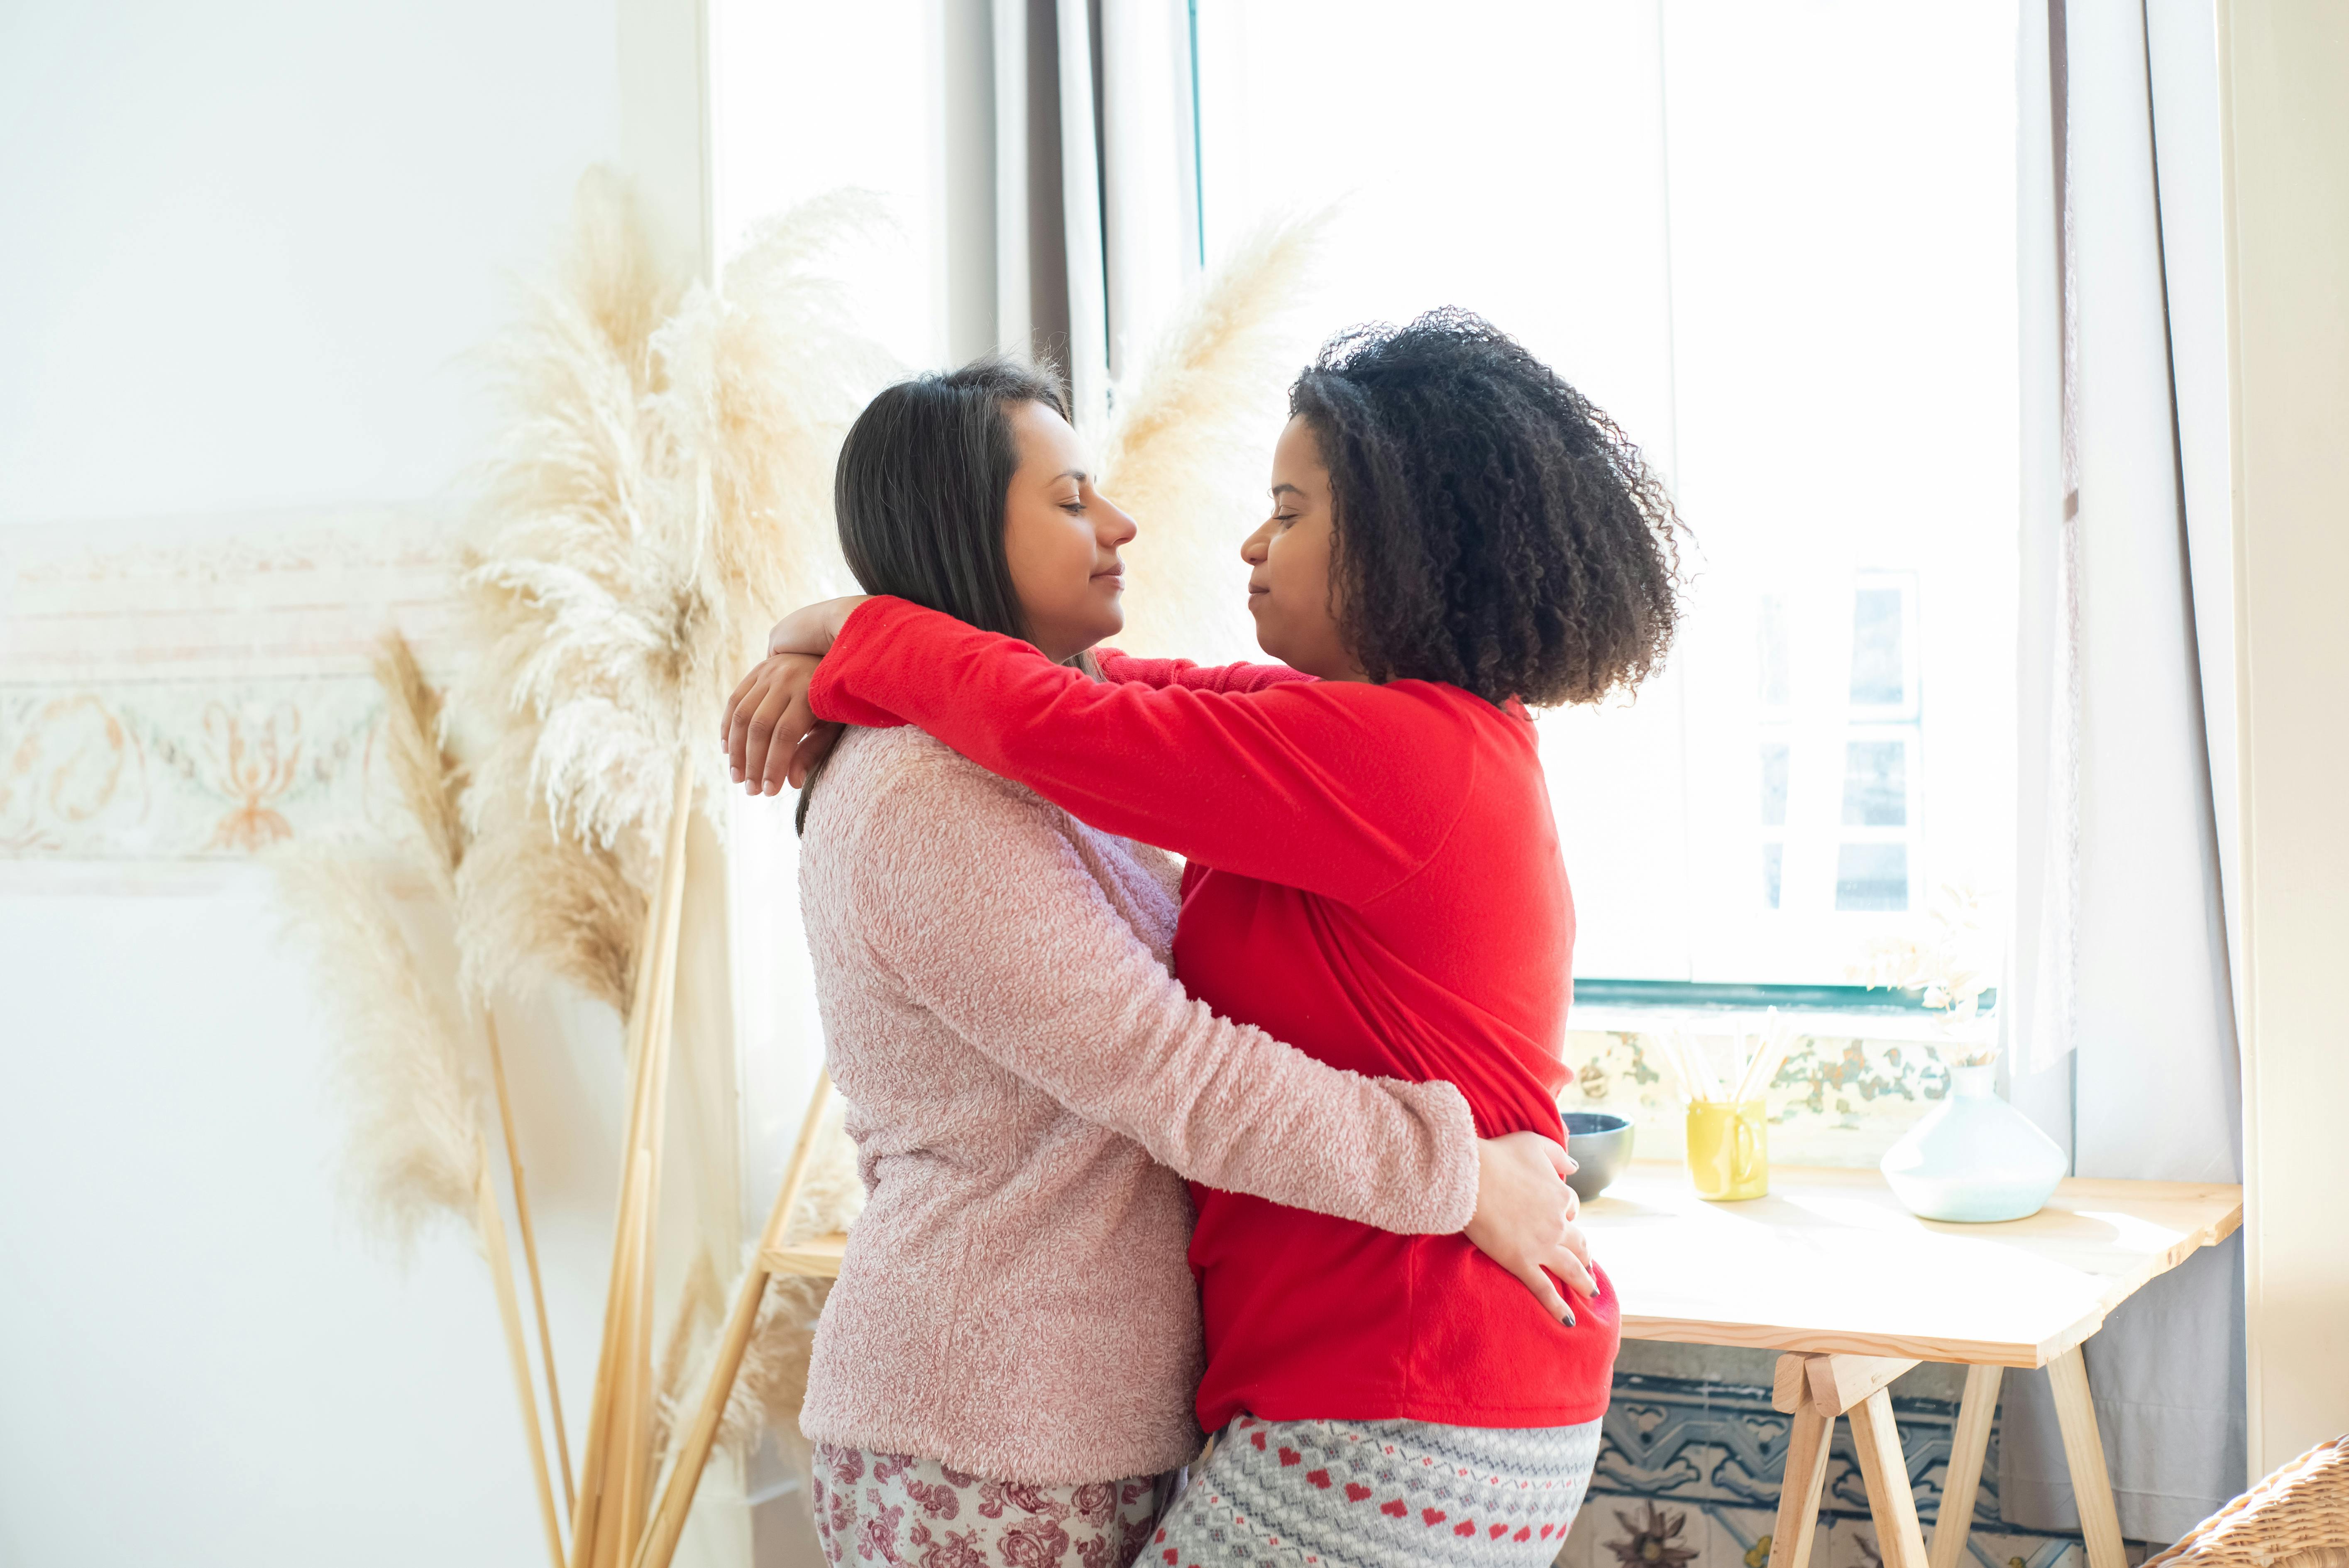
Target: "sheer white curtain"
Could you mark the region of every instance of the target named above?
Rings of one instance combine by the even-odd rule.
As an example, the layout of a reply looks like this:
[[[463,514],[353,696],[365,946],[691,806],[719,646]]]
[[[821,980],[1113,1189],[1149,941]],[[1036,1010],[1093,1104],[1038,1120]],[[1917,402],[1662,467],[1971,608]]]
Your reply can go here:
[[[2215,26],[2209,0],[2024,0],[2023,108],[2026,373],[2026,466],[2021,820],[2010,1062],[2014,1099],[2070,1147],[2080,1176],[2233,1182],[2240,1173],[2240,1088],[2226,907],[2233,854],[2216,825],[2233,819],[2231,633]],[[2169,1542],[2241,1490],[2245,1465],[2240,1250],[2235,1242],[2199,1255],[2126,1304],[2086,1348],[2124,1533]],[[2077,1524],[2044,1374],[2011,1381],[2002,1430],[2002,1506],[2010,1522],[2052,1529]]]
[[[1130,377],[1204,263],[1200,224],[1190,6],[1185,0],[1130,0],[1101,6],[1101,90],[1108,359],[1113,381]]]

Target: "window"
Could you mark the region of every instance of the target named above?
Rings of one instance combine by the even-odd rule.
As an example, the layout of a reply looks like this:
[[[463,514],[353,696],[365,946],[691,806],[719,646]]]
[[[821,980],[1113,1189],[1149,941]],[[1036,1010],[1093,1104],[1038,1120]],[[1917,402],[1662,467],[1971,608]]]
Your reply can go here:
[[[1857,577],[1849,593],[1848,655],[1839,663],[1818,661],[1816,678],[1824,687],[1806,707],[1828,716],[1825,723],[1797,724],[1790,655],[1774,671],[1772,645],[1785,641],[1786,603],[1782,595],[1764,595],[1758,617],[1764,648],[1759,727],[1763,771],[1763,817],[1759,841],[1766,911],[1901,914],[1919,907],[1916,889],[1926,863],[1919,792],[1923,704],[1915,661],[1916,588],[1913,575],[1875,573]],[[1795,883],[1786,884],[1789,805],[1799,748],[1804,779],[1826,781],[1828,790],[1814,790],[1794,829]]]
[[[1418,5],[1319,0],[1198,0],[1201,210],[1211,253],[1271,210],[1350,194],[1316,312],[1323,330],[1456,303],[1499,323],[1609,411],[1666,473],[1692,533],[1690,609],[1670,667],[1634,699],[1543,717],[1543,750],[1578,909],[1578,976],[1724,985],[1837,985],[1866,944],[1921,913],[1942,884],[1969,887],[1998,908],[2011,861],[2017,445],[2014,26],[1998,8],[1826,6],[1812,0],[1574,6],[1529,2],[1452,9],[1431,29]]]

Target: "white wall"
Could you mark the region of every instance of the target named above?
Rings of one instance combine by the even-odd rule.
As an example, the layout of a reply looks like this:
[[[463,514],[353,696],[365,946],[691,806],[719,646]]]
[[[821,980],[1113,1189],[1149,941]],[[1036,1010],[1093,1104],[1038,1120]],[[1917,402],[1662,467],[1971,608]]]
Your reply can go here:
[[[502,319],[509,281],[542,255],[581,168],[615,151],[614,5],[530,0],[311,5],[279,0],[212,7],[113,2],[0,8],[0,211],[7,214],[0,286],[0,523],[435,497],[475,449],[482,413],[461,356]]]
[[[2340,1194],[2349,1187],[2349,1149],[2339,1126],[2349,1087],[2340,980],[2349,940],[2349,818],[2343,811],[2349,751],[2340,717],[2349,674],[2349,619],[2340,602],[2349,573],[2349,12],[2324,0],[2236,0],[2219,8],[2228,174],[2230,382],[2234,439],[2236,627],[2244,952],[2246,1217],[2251,1469],[2255,1477],[2349,1427],[2349,1227],[2343,1222]]]
[[[485,434],[478,370],[462,358],[509,315],[512,281],[541,269],[580,170],[618,150],[613,0],[199,6],[118,3],[0,6],[0,598],[13,617],[0,665],[0,764],[14,751],[8,727],[81,678],[77,645],[109,656],[150,623],[91,628],[83,645],[26,609],[26,560],[182,560],[223,670],[237,664],[238,614],[220,563],[377,549],[391,523],[429,536],[459,510],[458,478]],[[324,1085],[327,1023],[312,976],[277,945],[266,878],[232,861],[46,860],[31,840],[0,857],[0,1565],[520,1563],[544,1556],[485,1273],[460,1233],[430,1241],[406,1278],[349,1234],[330,1182],[340,1122]],[[607,1238],[616,1027],[583,1007],[574,1016],[514,1020],[516,1071],[574,1429],[585,1408]],[[384,608],[343,617],[331,605],[273,645],[295,696],[347,680]],[[107,677],[162,708],[202,700],[190,657],[164,657]],[[202,773],[201,750],[158,730],[139,740],[147,768]],[[329,761],[318,710],[303,708],[305,770]],[[309,772],[278,807],[306,825],[302,790],[325,788]],[[222,675],[227,707],[252,681]]]
[[[301,962],[275,949],[276,913],[265,878],[247,870],[177,894],[145,888],[0,897],[0,963],[5,969],[0,1108],[0,1562],[11,1568],[99,1568],[111,1564],[512,1563],[543,1560],[521,1433],[485,1273],[464,1233],[444,1230],[425,1242],[407,1276],[350,1233],[333,1184],[342,1119],[323,1082],[326,1017]],[[577,1148],[536,1136],[533,1170],[560,1348],[568,1367],[591,1367],[606,1218],[587,1201],[609,1181]],[[543,1110],[525,1138],[567,1115],[594,1127],[616,1119],[610,1103],[566,1103],[591,1077],[519,1053],[517,1091]]]

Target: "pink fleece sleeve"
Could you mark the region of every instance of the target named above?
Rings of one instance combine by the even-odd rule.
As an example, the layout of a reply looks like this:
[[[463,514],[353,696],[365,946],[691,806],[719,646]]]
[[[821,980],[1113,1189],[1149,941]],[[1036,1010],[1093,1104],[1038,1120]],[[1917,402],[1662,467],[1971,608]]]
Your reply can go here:
[[[987,1055],[1080,1115],[1132,1139],[1182,1177],[1402,1234],[1448,1234],[1464,1228],[1475,1207],[1478,1136],[1466,1100],[1451,1083],[1372,1078],[1328,1066],[1253,1027],[1219,1017],[1181,988],[1114,908],[1038,801],[991,778],[946,810],[925,792],[893,789],[877,794],[853,830],[854,861],[888,879],[886,895],[866,899],[863,941],[920,1004]]]

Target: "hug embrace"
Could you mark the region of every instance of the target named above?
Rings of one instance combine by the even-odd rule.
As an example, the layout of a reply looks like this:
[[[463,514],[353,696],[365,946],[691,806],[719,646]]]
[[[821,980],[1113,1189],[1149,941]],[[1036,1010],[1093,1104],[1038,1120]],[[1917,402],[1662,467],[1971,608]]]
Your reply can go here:
[[[1589,1482],[1617,1347],[1619,1300],[1578,1231],[1558,1109],[1575,923],[1529,707],[1600,699],[1660,666],[1677,624],[1680,525],[1659,480],[1608,418],[1504,334],[1462,312],[1337,337],[1297,379],[1272,465],[1269,517],[1240,544],[1264,664],[1211,667],[1116,654],[1130,519],[1097,490],[1053,379],[995,359],[889,387],[855,423],[840,457],[835,502],[845,558],[866,594],[794,612],[729,707],[735,779],[755,793],[800,785],[802,893],[826,1039],[869,1197],[817,1333],[802,1424],[814,1445],[817,1528],[830,1561],[946,1568],[1549,1563]]]

